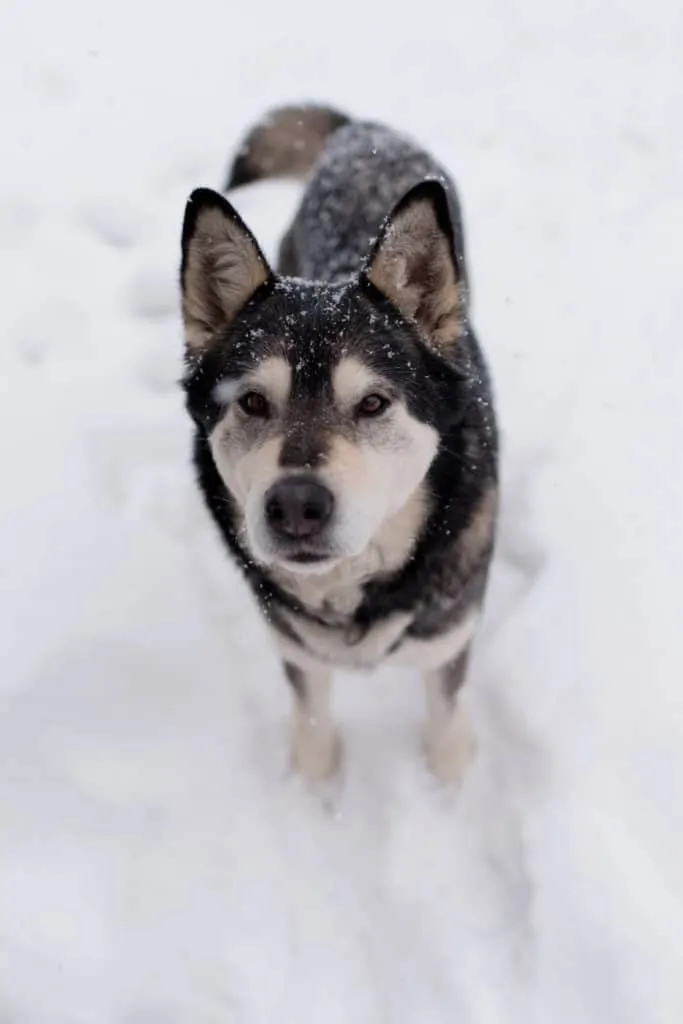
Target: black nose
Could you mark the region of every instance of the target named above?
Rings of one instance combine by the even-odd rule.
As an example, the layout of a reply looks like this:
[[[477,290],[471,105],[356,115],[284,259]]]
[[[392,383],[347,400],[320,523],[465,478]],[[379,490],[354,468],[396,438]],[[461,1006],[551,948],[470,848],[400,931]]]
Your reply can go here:
[[[265,512],[268,523],[273,532],[288,539],[313,537],[320,533],[331,517],[334,504],[333,495],[327,488],[309,476],[298,475],[284,478],[269,489],[265,498]]]

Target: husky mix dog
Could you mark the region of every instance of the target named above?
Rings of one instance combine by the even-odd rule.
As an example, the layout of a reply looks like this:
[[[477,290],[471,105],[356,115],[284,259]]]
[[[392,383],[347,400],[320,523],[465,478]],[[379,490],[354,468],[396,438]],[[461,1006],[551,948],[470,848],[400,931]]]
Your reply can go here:
[[[320,106],[277,109],[249,132],[227,176],[226,191],[268,177],[294,175],[307,181],[301,205],[282,243],[276,270],[270,267],[253,235],[224,195],[201,187],[189,197],[182,234],[181,292],[186,351],[185,393],[195,427],[194,456],[199,486],[226,545],[243,570],[271,630],[293,692],[292,759],[309,781],[331,776],[340,761],[340,745],[330,705],[331,673],[335,667],[367,669],[380,665],[414,666],[424,677],[427,708],[425,751],[431,770],[445,783],[459,780],[473,745],[458,699],[481,609],[493,546],[498,503],[496,426],[488,373],[470,321],[461,218],[454,183],[428,153],[385,126],[355,121]]]

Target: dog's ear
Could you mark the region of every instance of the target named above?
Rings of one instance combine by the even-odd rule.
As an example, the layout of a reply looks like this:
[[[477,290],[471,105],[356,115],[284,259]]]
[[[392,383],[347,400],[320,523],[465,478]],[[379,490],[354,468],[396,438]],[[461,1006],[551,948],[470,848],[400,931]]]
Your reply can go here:
[[[403,197],[384,222],[363,271],[363,276],[393,304],[403,316],[416,323],[426,342],[438,352],[445,354],[454,347],[464,330],[466,311],[466,289],[459,270],[454,248],[453,231],[447,196],[444,187],[437,180],[426,180],[415,186]]]
[[[229,326],[236,315],[260,287],[272,278],[272,272],[256,241],[233,207],[224,197],[210,189],[202,188],[193,192],[187,204],[182,233],[182,257],[181,272],[182,312],[188,349],[196,353],[203,351],[219,333]]]

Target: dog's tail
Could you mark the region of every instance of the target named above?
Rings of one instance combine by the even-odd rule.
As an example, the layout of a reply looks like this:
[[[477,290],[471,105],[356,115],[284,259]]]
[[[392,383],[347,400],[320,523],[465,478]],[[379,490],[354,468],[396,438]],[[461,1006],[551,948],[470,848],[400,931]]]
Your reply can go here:
[[[267,178],[288,177],[305,179],[333,133],[350,122],[350,118],[336,110],[325,106],[306,104],[280,107],[270,112],[249,131],[240,147],[228,173],[225,185],[226,190]]]

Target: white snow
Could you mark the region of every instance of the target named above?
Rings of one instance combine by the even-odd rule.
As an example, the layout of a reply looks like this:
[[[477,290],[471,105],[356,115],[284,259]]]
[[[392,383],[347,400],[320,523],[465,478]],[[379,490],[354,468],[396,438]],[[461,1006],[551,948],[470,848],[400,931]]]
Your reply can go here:
[[[530,1024],[679,1024],[683,1017],[683,491],[682,316],[683,148],[682,7],[673,2],[420,4],[419,11],[347,1],[338,11],[308,4],[36,2],[0,12],[0,99],[3,143],[0,206],[0,1021],[4,1024],[377,1024]],[[433,786],[419,756],[420,689],[411,676],[340,677],[336,700],[347,744],[346,773],[332,812],[312,799],[286,771],[284,727],[289,695],[246,590],[228,563],[194,491],[188,456],[190,427],[177,386],[181,345],[174,289],[183,203],[192,186],[218,185],[239,134],[271,104],[311,97],[393,123],[421,138],[455,172],[464,200],[478,329],[493,363],[505,436],[505,517],[493,588],[467,698],[479,735],[479,754],[459,798],[450,801]],[[271,253],[296,199],[296,187],[280,184],[245,191],[242,212]]]

